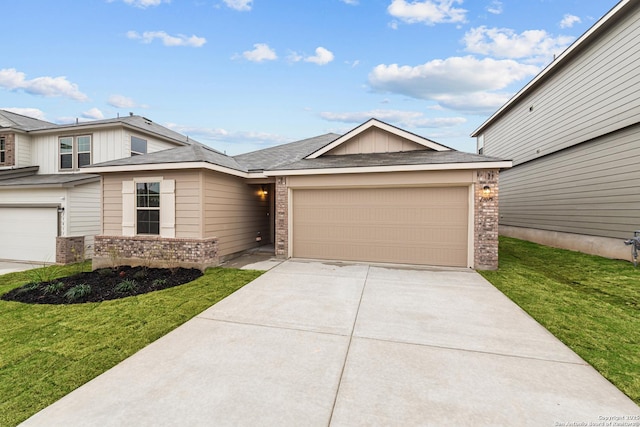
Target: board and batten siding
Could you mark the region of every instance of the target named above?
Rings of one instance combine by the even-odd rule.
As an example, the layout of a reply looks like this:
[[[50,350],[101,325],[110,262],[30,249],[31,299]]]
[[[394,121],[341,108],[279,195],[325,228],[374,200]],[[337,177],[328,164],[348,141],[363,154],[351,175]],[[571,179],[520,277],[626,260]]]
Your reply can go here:
[[[101,230],[100,225],[100,210],[101,206],[100,195],[100,182],[96,182],[69,188],[68,193],[66,207],[66,216],[68,223],[66,236],[85,236],[85,256],[91,257],[93,248],[94,236],[99,234]]]
[[[249,184],[243,179],[211,171],[204,171],[204,178],[204,237],[218,237],[219,255],[223,257],[238,252],[258,246],[255,239],[260,232],[262,239],[261,245],[269,243],[270,229],[270,216],[269,197],[273,197],[273,190],[267,196],[261,195],[261,185]]]
[[[640,69],[637,65],[640,61],[640,2],[636,4],[627,15],[608,29],[594,42],[587,45],[549,78],[519,101],[504,115],[482,132],[484,140],[484,154],[513,160],[515,166],[519,164],[595,138],[636,123],[640,114]]]
[[[16,152],[15,156],[15,167],[26,167],[35,165],[31,160],[31,140],[30,136],[18,133],[15,133],[15,148]]]
[[[613,238],[627,238],[640,228],[640,169],[637,162],[640,157],[640,124],[584,144],[517,166],[500,174],[500,224],[505,225]]]
[[[348,141],[329,151],[324,155],[341,155],[354,154],[377,153],[400,152],[422,150],[427,149],[421,145],[384,130],[373,127],[368,129],[360,134],[355,136]]]
[[[159,178],[175,181],[175,201],[176,209],[175,238],[202,238],[200,223],[201,208],[200,185],[201,180],[199,171],[157,171],[151,172],[104,174],[102,181],[102,200],[103,206],[102,213],[102,235],[117,236],[122,235],[123,210],[122,205],[122,182],[125,181],[150,179],[149,181]]]

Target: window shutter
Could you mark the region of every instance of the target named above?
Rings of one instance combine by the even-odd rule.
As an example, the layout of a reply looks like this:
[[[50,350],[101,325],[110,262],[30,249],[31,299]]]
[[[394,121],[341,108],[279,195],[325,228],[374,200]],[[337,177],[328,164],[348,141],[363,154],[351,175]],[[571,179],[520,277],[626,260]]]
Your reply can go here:
[[[133,180],[131,181],[122,181],[122,236],[135,236],[136,211],[135,196],[135,184]]]
[[[162,180],[160,187],[160,236],[170,238],[175,238],[175,212],[176,208],[175,199],[175,180]]]

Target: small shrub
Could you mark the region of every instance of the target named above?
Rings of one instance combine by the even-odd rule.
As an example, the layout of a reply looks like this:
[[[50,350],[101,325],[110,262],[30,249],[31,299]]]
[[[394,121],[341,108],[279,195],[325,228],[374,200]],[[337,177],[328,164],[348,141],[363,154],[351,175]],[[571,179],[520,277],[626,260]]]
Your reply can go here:
[[[39,283],[31,282],[24,285],[17,290],[18,293],[25,293],[30,292],[36,290],[40,286]]]
[[[116,276],[115,275],[115,272],[110,268],[105,268],[97,270],[97,273],[102,277],[106,277],[104,278]]]
[[[64,286],[64,284],[60,282],[54,282],[47,285],[44,290],[44,294],[57,294],[63,290]]]
[[[115,288],[116,292],[121,293],[131,293],[136,291],[138,287],[138,283],[135,280],[131,279],[125,279],[116,285]]]
[[[168,280],[164,279],[158,278],[159,279],[155,279],[152,283],[152,285],[154,288],[159,287],[166,285],[167,281]]]
[[[86,284],[80,284],[75,286],[74,286],[68,290],[64,295],[67,300],[71,302],[87,296],[91,293],[91,289],[90,285]]]
[[[40,284],[40,283],[51,282],[60,274],[61,270],[61,266],[56,265],[52,265],[48,266],[44,265],[40,268],[33,269],[26,272],[30,280],[30,282]]]

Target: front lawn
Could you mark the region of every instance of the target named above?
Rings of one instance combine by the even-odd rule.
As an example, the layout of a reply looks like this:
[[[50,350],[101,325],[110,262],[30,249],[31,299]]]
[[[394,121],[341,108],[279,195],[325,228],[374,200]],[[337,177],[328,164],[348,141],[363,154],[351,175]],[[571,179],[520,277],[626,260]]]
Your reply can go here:
[[[192,282],[176,287],[122,299],[101,302],[69,305],[34,305],[0,300],[0,426],[13,426],[47,406],[175,328],[259,276],[262,272],[216,268],[207,270],[205,275]],[[36,270],[0,276],[0,295],[31,281],[37,276],[41,279],[66,276],[87,268],[88,264],[62,267],[54,266]]]
[[[640,268],[634,268],[631,263],[538,245],[533,243],[501,236],[499,245],[500,266],[498,271],[480,271],[482,275],[632,399],[640,405]]]

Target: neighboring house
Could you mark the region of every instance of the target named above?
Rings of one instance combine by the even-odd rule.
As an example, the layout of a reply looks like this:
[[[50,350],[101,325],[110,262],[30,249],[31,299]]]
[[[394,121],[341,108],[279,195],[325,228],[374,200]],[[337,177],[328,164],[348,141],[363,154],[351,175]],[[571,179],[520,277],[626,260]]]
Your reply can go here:
[[[432,265],[497,269],[498,176],[500,169],[510,167],[511,162],[475,154],[463,153],[372,118],[344,135],[329,134],[233,157],[200,145],[176,148],[146,155],[102,163],[83,168],[88,173],[102,175],[102,229],[95,241],[94,269],[119,263],[205,267],[215,265],[239,252],[267,243],[274,243],[276,255],[286,257]]]
[[[640,229],[640,66],[640,2],[625,0],[618,4],[476,130],[471,136],[477,137],[479,153],[513,159],[514,167],[501,175],[500,216],[500,233],[545,244],[614,258],[629,259],[630,253],[621,240],[633,236],[633,232]]]
[[[0,222],[3,226],[0,259],[40,262],[69,262],[91,254],[94,234],[100,234],[100,176],[80,173],[80,167],[95,163],[167,149],[188,144],[188,139],[143,117],[131,115],[126,117],[64,125],[59,125],[0,110]]]

